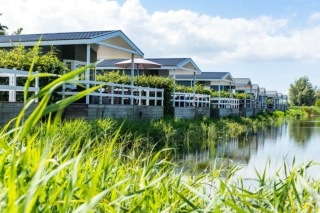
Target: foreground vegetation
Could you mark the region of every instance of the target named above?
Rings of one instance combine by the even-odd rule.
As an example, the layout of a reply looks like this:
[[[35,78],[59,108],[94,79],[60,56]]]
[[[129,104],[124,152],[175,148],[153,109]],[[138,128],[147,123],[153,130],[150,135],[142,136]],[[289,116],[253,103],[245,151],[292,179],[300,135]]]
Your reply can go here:
[[[273,177],[266,177],[267,164],[262,174],[257,173],[256,178],[257,188],[247,188],[244,180],[235,176],[239,168],[232,165],[226,166],[216,164],[209,173],[179,172],[177,165],[167,156],[174,151],[170,147],[193,147],[191,141],[200,141],[200,145],[204,145],[209,141],[219,137],[230,136],[251,131],[269,124],[275,124],[285,117],[300,115],[298,111],[285,113],[261,114],[253,119],[238,117],[233,117],[221,120],[214,120],[203,118],[190,122],[174,119],[164,119],[138,123],[118,120],[97,120],[92,122],[80,120],[60,122],[61,109],[99,87],[95,87],[49,105],[49,101],[56,88],[70,81],[89,67],[84,67],[58,78],[45,87],[36,95],[29,97],[27,93],[24,94],[25,107],[16,120],[15,127],[9,124],[1,129],[0,142],[0,212],[167,212],[310,212],[319,210],[319,180],[306,177],[308,167],[315,166],[311,161],[302,165],[284,164]],[[37,98],[42,98],[36,109],[28,118],[24,118],[24,111]],[[32,82],[33,78],[28,78],[25,84],[25,92]],[[48,116],[45,122],[39,121],[44,114]],[[51,119],[51,113],[58,111],[55,118]],[[153,147],[159,148],[168,147],[157,152]]]
[[[36,124],[25,136],[15,140],[15,133],[4,129],[1,135],[0,170],[0,212],[92,212],[158,212],[310,212],[318,210],[318,206],[320,201],[318,193],[320,182],[307,177],[306,172],[309,167],[316,166],[312,161],[302,165],[284,164],[273,177],[267,177],[267,164],[262,174],[257,173],[255,181],[258,188],[247,188],[245,181],[234,176],[239,168],[232,165],[226,166],[216,164],[212,170],[206,173],[178,172],[178,165],[167,157],[174,149],[163,149],[158,152],[152,150],[150,135],[133,134],[138,127],[129,128],[130,122],[125,120],[123,125],[118,121],[109,119],[90,122],[82,120],[69,121],[65,122],[55,121]],[[162,122],[169,124],[169,120],[152,121],[155,128]],[[210,123],[218,129],[227,123],[217,123]],[[198,125],[205,125],[207,121],[203,119],[198,121]],[[189,126],[187,131],[193,131],[194,126]],[[224,129],[220,134],[225,134],[230,130]],[[162,135],[164,141],[166,136]]]
[[[192,121],[166,118],[157,120],[137,122],[111,119],[88,121],[80,119],[62,122],[58,119],[52,119],[52,122],[38,122],[26,132],[19,128],[10,131],[8,126],[2,129],[0,145],[0,167],[0,212],[89,212],[93,211],[98,212],[310,212],[318,210],[319,194],[319,182],[307,177],[306,172],[309,167],[316,166],[312,161],[302,165],[284,164],[273,177],[267,177],[267,164],[263,173],[255,175],[257,188],[247,187],[246,181],[236,176],[238,166],[216,164],[209,172],[201,173],[190,171],[180,172],[179,167],[169,156],[174,151],[171,147],[193,146],[191,142],[204,146],[220,137],[229,137],[281,122],[282,119],[297,115],[298,108],[287,112],[263,113],[254,118],[233,117],[217,120],[202,118]],[[26,120],[25,125],[30,125],[31,120]],[[161,149],[158,153],[154,148]],[[27,130],[30,126],[23,126]]]

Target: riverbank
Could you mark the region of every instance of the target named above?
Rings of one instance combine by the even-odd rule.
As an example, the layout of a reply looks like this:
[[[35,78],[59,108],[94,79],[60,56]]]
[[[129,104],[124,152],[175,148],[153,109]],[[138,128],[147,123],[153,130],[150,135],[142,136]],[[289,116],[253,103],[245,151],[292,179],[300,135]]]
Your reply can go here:
[[[211,138],[222,137],[233,129],[234,133],[246,130],[254,131],[253,124],[257,128],[281,122],[283,113],[278,112],[271,114],[261,114],[255,118],[233,117],[219,120],[201,119],[190,121],[175,119],[164,119],[147,122],[135,122],[110,119],[104,120],[87,121],[78,119],[73,121],[46,123],[38,123],[25,137],[15,141],[14,133],[2,134],[1,141],[0,161],[5,163],[0,164],[0,212],[34,212],[40,210],[44,212],[88,212],[93,209],[97,212],[277,212],[308,212],[317,211],[318,196],[317,191],[320,185],[319,179],[309,179],[305,172],[308,168],[316,166],[314,162],[307,162],[302,165],[297,165],[293,162],[277,169],[277,174],[270,177],[267,172],[270,165],[266,164],[262,173],[257,172],[255,180],[260,188],[249,188],[245,186],[244,180],[240,178],[234,179],[236,172],[241,168],[233,164],[223,165],[213,163],[210,171],[203,173],[195,173],[191,170],[184,172],[179,172],[177,164],[166,157],[175,150],[168,148],[157,152],[151,149],[156,144],[154,138],[164,138],[157,142],[163,145],[175,145],[169,141],[180,136],[188,136],[181,140],[186,141],[207,139],[211,134]],[[150,132],[142,134],[143,130]],[[169,144],[165,144],[166,139]]]
[[[121,127],[120,134],[126,142],[126,147],[129,149],[134,148],[138,150],[146,150],[148,151],[153,149],[160,150],[164,148],[172,148],[183,151],[208,147],[213,142],[220,138],[229,138],[234,137],[240,134],[253,133],[259,129],[267,126],[280,124],[284,119],[296,117],[298,112],[292,113],[284,113],[279,111],[272,113],[261,113],[255,117],[249,118],[238,116],[233,116],[221,119],[204,118],[200,118],[192,120],[166,117],[162,119],[139,121],[124,119],[97,119],[92,121],[88,121],[83,119],[78,119],[56,123],[56,132],[67,145],[80,136],[84,136],[80,143],[86,144],[85,138],[89,137],[93,138],[100,135],[112,135]],[[48,124],[44,123],[34,128],[41,129]],[[103,138],[98,140],[103,140]]]

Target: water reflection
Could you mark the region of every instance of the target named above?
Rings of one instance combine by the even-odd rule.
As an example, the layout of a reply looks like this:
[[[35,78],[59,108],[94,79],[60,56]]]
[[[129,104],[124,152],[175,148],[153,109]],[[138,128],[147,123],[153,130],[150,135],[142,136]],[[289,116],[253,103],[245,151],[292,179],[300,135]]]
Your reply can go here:
[[[228,164],[232,163],[238,165],[243,166],[244,168],[242,173],[247,177],[254,176],[254,169],[257,168],[258,170],[264,167],[266,163],[269,159],[273,162],[277,163],[281,165],[283,161],[292,162],[294,156],[298,162],[304,162],[310,160],[320,162],[320,156],[318,152],[320,149],[320,118],[311,118],[313,119],[301,120],[287,121],[279,126],[268,127],[253,134],[243,135],[230,139],[220,139],[217,143],[212,143],[209,149],[191,152],[175,156],[179,163],[185,163],[184,168],[185,170],[194,168],[196,164],[198,170],[210,170],[214,164]]]
[[[289,135],[290,139],[296,142],[298,146],[304,147],[309,143],[313,135],[320,131],[319,130],[320,124],[320,120],[302,120],[298,122],[291,122],[289,126]]]

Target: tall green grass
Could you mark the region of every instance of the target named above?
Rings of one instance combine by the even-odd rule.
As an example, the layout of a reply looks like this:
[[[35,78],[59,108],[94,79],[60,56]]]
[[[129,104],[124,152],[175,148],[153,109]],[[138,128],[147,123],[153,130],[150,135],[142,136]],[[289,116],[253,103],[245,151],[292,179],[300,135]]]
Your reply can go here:
[[[55,118],[51,118],[51,113],[61,109],[89,92],[88,90],[48,106],[48,101],[53,91],[62,84],[72,80],[74,76],[84,71],[86,67],[58,78],[35,96],[25,96],[25,107],[16,120],[16,125],[9,124],[1,129],[0,144],[0,212],[129,212],[317,212],[319,208],[319,180],[308,178],[306,171],[314,163],[307,163],[299,166],[283,164],[274,177],[266,177],[267,164],[264,172],[256,174],[257,188],[247,187],[244,180],[235,176],[239,168],[234,166],[218,166],[217,163],[209,173],[180,172],[177,165],[167,157],[173,150],[169,148],[178,141],[185,145],[196,139],[201,141],[252,130],[252,126],[258,126],[269,123],[274,118],[261,115],[255,119],[236,118],[214,121],[204,119],[191,123],[177,119],[169,121],[164,119],[152,121],[152,128],[147,128],[143,134],[134,130],[145,127],[151,123],[144,122],[138,127],[133,125],[130,121],[108,120],[85,121],[80,119],[73,121],[61,121],[58,112]],[[24,113],[28,106],[34,102],[35,98],[41,98],[41,102],[32,114],[24,119]],[[153,148],[161,142],[167,148],[156,152]],[[40,122],[42,115],[48,115],[47,122]],[[244,127],[238,127],[237,122],[242,122]],[[171,140],[178,136],[183,138],[179,140]]]

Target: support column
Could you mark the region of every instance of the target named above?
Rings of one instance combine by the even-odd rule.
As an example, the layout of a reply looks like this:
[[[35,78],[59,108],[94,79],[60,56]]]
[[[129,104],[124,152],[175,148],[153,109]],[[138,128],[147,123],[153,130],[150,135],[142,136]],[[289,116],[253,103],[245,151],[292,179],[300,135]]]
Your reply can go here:
[[[132,98],[131,99],[131,105],[133,105],[134,100],[133,96],[134,92],[133,90],[134,82],[134,55],[132,52],[131,59],[132,59],[131,66],[131,87],[132,85],[131,94]]]
[[[250,108],[252,108],[252,86],[250,86]]]
[[[176,83],[176,79],[175,81],[176,77],[176,69],[174,69],[173,78],[173,89],[172,102],[172,106],[175,107],[175,95]]]
[[[90,65],[90,44],[87,44],[87,63],[86,61],[87,66]],[[88,81],[90,80],[90,69],[89,67],[86,71],[85,76],[85,80]],[[86,104],[89,104],[90,102],[89,100],[90,96],[88,95],[86,95]],[[88,90],[90,87],[89,83],[86,83],[86,89]]]
[[[247,88],[245,86],[244,99],[244,108],[246,108],[246,90]]]
[[[196,74],[194,71],[194,75],[193,84],[194,82],[193,88],[193,92],[195,95],[196,91]]]
[[[194,103],[193,106],[198,106],[199,108],[199,104],[196,105],[195,100],[196,96],[195,98],[196,90],[196,74],[194,71],[193,76],[194,74],[193,83],[193,99]],[[193,104],[189,102],[189,107],[190,105],[191,104]]]
[[[16,74],[13,74],[12,85],[12,86],[16,87],[17,85],[16,81],[17,79]],[[12,92],[12,102],[16,102],[16,90],[15,90],[13,91]],[[37,85],[38,83],[37,84],[38,80],[38,76],[36,79],[36,87],[37,89]]]
[[[219,81],[218,94],[218,108],[220,108],[220,79]]]

